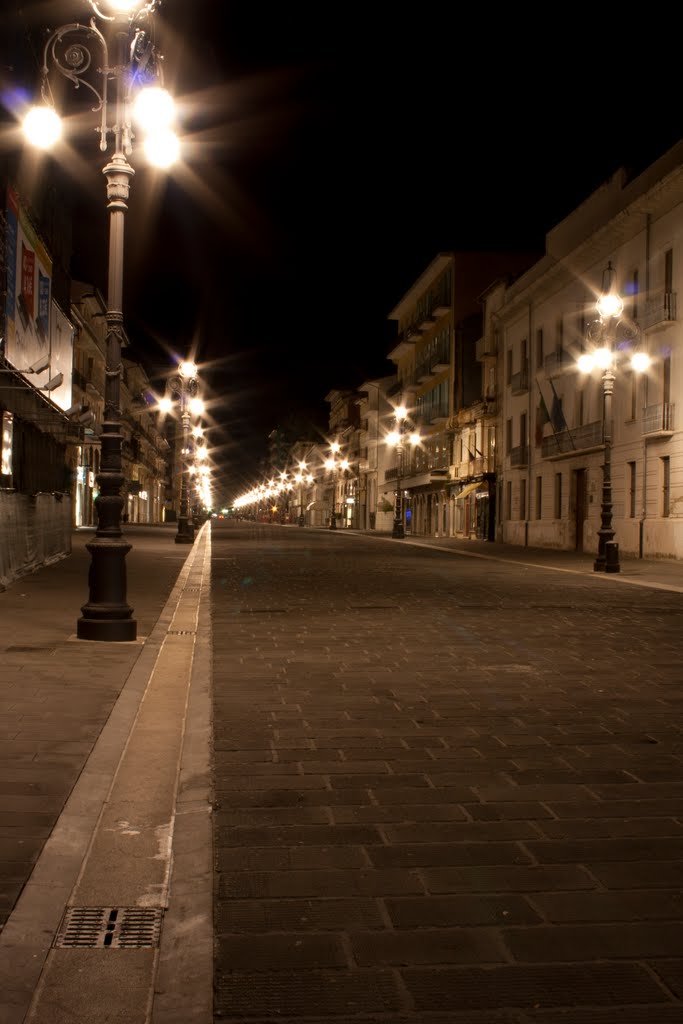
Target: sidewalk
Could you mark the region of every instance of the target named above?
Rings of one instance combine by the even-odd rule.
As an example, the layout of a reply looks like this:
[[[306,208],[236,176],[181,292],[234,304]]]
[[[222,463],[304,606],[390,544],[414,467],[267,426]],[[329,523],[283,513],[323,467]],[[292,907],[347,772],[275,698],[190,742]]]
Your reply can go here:
[[[0,595],[0,612],[5,630],[0,715],[3,744],[0,765],[0,874],[4,928],[0,936],[0,1022],[62,1024],[104,1019],[132,1024],[145,1020],[159,951],[154,932],[166,903],[172,842],[183,842],[183,823],[175,819],[180,806],[190,819],[197,790],[204,822],[209,804],[208,780],[200,781],[208,766],[208,713],[198,716],[189,695],[191,685],[208,700],[208,613],[198,614],[209,580],[208,530],[200,530],[192,548],[175,544],[175,527],[129,527],[123,532],[133,547],[127,558],[127,596],[139,628],[136,643],[80,642],[75,636],[77,618],[86,599],[89,556],[84,546],[93,531],[76,531],[72,555],[20,580]],[[52,970],[68,950],[69,936],[59,937],[65,906],[89,908],[71,929],[74,945],[101,946],[108,941],[128,946],[125,978],[111,968],[123,961],[104,960],[95,949],[84,951],[87,979]],[[182,779],[196,742],[204,742],[202,764],[192,770],[195,797],[182,792]],[[176,879],[182,907],[182,849],[176,853]],[[195,715],[192,743],[184,743],[184,728]],[[126,922],[126,911],[142,907],[147,911]],[[93,924],[91,907],[108,912]],[[174,922],[168,915],[168,940],[172,941]],[[203,928],[209,934],[210,904]],[[203,997],[210,999],[210,976]]]
[[[125,528],[133,548],[127,559],[128,595],[138,626],[138,640],[132,644],[88,643],[75,639],[76,621],[87,598],[88,553],[84,548],[93,531],[76,531],[72,555],[21,580],[0,594],[0,614],[4,629],[0,691],[0,926],[0,1024],[81,1024],[102,1019],[129,1024],[144,1023],[156,980],[152,1020],[166,1024],[209,1024],[211,1017],[211,860],[209,771],[211,650],[210,617],[210,527],[202,528],[192,548],[174,544],[175,526]],[[683,562],[622,558],[622,573],[607,576],[593,572],[593,556],[449,539],[406,538],[399,542],[384,534],[338,530],[340,545],[349,537],[383,543],[423,546],[452,555],[454,573],[461,557],[529,565],[591,578],[599,588],[608,584],[645,586],[683,593]],[[127,974],[122,979],[93,947],[83,953],[89,980],[53,969],[68,962],[68,949],[59,946],[65,906],[118,912],[122,920],[129,908],[144,907],[148,913],[128,928]],[[86,917],[72,921],[77,946],[126,941],[120,926],[101,916],[94,923]],[[160,919],[167,902],[171,855],[173,859],[174,899],[166,914],[159,944]],[[64,995],[64,984],[82,996],[76,1017]]]

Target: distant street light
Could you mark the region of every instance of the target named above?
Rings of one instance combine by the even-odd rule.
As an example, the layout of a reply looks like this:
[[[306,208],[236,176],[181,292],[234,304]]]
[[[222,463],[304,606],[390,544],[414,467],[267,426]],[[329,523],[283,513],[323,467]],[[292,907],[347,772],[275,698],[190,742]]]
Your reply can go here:
[[[350,463],[344,458],[339,458],[341,450],[341,446],[337,441],[330,443],[330,454],[324,463],[325,468],[332,474],[332,488],[331,517],[329,529],[337,529],[336,516],[336,501],[337,479],[339,471],[346,471],[349,467]]]
[[[78,639],[123,642],[136,640],[137,626],[126,600],[126,556],[132,546],[122,536],[123,485],[120,393],[123,334],[122,292],[123,286],[124,222],[133,170],[127,159],[133,148],[133,121],[145,128],[137,113],[146,115],[145,153],[160,166],[167,167],[179,147],[171,129],[173,102],[162,88],[161,57],[151,39],[151,17],[158,0],[89,0],[93,14],[88,24],[70,23],[55,29],[45,43],[41,73],[42,105],[29,110],[23,123],[26,139],[44,150],[60,141],[63,126],[55,109],[49,73],[55,71],[96,100],[92,111],[100,114],[97,130],[100,150],[106,153],[111,141],[113,153],[104,167],[110,224],[104,421],[102,426],[100,471],[97,477],[99,495],[95,501],[98,523],[94,540],[86,545],[91,557],[88,600],[77,623]],[[141,99],[148,86],[155,95],[145,102]],[[135,106],[139,97],[143,107]]]
[[[405,535],[403,496],[404,457],[404,437],[408,421],[408,412],[404,405],[394,408],[395,429],[386,436],[385,440],[388,445],[394,447],[396,451],[396,487],[392,533],[392,538],[403,539]],[[413,445],[419,444],[420,440],[419,432],[412,431],[409,436],[409,443]]]
[[[191,414],[199,415],[203,412],[204,404],[197,396],[199,385],[196,366],[191,360],[179,363],[178,374],[169,379],[169,388],[173,397],[179,401],[182,432],[180,505],[175,543],[191,544],[194,540],[195,530],[189,500],[189,480],[194,442],[191,438]],[[159,408],[163,411],[171,411],[173,407],[173,399],[165,398],[159,402]]]
[[[594,563],[594,570],[615,573],[620,571],[618,544],[614,540],[615,533],[612,523],[612,492],[611,469],[612,434],[612,398],[618,357],[623,350],[630,349],[630,342],[640,341],[640,331],[636,323],[623,315],[624,303],[616,288],[616,273],[610,261],[603,274],[601,294],[596,305],[598,319],[589,324],[587,331],[587,339],[594,347],[579,357],[578,366],[582,372],[589,373],[596,367],[602,370],[602,412],[604,455],[601,506],[601,525],[598,531],[598,553]],[[630,365],[635,372],[642,372],[650,365],[649,355],[640,349],[630,352]]]

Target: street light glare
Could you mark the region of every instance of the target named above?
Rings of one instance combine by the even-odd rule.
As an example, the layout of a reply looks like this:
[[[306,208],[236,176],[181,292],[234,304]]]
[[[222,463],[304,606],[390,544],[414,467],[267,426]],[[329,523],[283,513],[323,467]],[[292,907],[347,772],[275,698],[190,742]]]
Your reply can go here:
[[[197,373],[197,369],[196,364],[190,361],[182,361],[179,365],[179,372],[182,377],[187,379],[194,378]]]
[[[148,162],[154,166],[165,169],[171,166],[178,160],[180,153],[180,144],[177,135],[171,130],[167,128],[162,128],[148,135],[144,143],[144,149]]]
[[[173,123],[175,116],[175,103],[169,92],[165,89],[157,86],[143,88],[137,95],[133,105],[134,116],[140,127],[149,132],[154,132],[162,128],[168,128]]]
[[[158,406],[159,410],[165,413],[170,412],[173,405],[172,401],[169,397],[165,396],[160,398],[158,402]]]
[[[609,292],[600,296],[597,305],[598,313],[604,318],[620,316],[623,310],[623,301],[619,295],[613,292]]]
[[[197,398],[192,398],[189,404],[190,411],[195,415],[201,415],[204,411],[204,403],[201,399]]]
[[[112,10],[122,12],[132,11],[140,5],[140,0],[106,0],[106,6]]]
[[[607,369],[612,366],[613,360],[613,355],[611,349],[606,347],[601,347],[594,352],[594,356],[595,364],[602,369]]]
[[[25,137],[30,144],[42,149],[48,149],[56,143],[62,134],[62,120],[53,108],[45,106],[34,106],[28,112],[24,118],[22,126]]]
[[[632,357],[631,362],[632,368],[637,372],[643,372],[649,368],[651,361],[649,355],[645,352],[636,352]]]
[[[595,365],[595,360],[592,354],[584,353],[577,360],[579,370],[584,373],[590,373],[593,369]]]

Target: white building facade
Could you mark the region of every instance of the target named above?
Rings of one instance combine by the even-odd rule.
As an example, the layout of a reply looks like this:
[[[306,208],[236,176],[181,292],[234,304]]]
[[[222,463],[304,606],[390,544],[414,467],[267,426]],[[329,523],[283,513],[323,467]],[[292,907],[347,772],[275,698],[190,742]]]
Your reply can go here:
[[[631,181],[622,169],[547,235],[545,256],[508,287],[485,297],[485,335],[496,338],[499,412],[497,435],[498,508],[495,538],[506,543],[597,552],[603,500],[604,428],[604,390],[601,372],[586,376],[578,370],[578,357],[592,349],[597,303],[609,266],[624,304],[624,316],[611,330],[614,381],[611,416],[611,472],[612,526],[622,555],[683,558],[683,344],[675,299],[683,287],[683,142]],[[652,364],[642,375],[632,371],[628,357],[636,347],[648,354]]]

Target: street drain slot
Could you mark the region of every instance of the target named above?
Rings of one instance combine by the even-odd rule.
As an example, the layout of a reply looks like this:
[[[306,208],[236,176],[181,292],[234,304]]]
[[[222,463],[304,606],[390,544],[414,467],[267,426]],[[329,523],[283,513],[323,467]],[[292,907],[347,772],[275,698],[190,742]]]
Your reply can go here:
[[[239,610],[240,614],[285,614],[287,610],[286,609],[270,608],[259,608],[247,609],[243,608]]]
[[[195,635],[197,631],[193,630],[168,630],[166,635],[177,635],[175,636],[184,635]]]
[[[26,645],[26,646],[17,645],[5,648],[6,653],[54,653],[56,649],[54,646]]]
[[[156,948],[159,944],[163,911],[159,908],[88,908],[77,907],[67,909],[53,944],[56,948],[102,948],[123,949]]]

